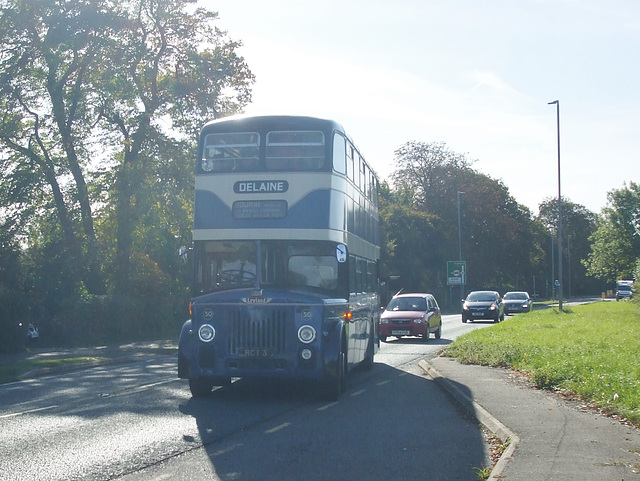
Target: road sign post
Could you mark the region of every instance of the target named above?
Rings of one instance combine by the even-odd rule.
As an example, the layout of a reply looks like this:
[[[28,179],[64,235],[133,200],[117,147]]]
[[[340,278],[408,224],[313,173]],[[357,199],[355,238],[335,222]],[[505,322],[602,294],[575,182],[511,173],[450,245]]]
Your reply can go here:
[[[466,283],[466,261],[447,261],[447,283],[450,288],[450,295],[452,294],[452,290],[453,286],[459,286],[460,292],[460,298],[464,297],[464,286]],[[456,306],[453,302],[453,296],[451,296],[451,307]]]

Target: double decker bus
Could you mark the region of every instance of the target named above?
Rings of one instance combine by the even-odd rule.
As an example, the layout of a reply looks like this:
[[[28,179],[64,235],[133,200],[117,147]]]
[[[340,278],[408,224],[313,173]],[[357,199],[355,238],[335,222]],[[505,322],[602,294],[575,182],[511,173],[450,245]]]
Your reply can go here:
[[[378,179],[341,126],[333,121],[303,116],[242,116],[208,122],[200,132],[196,170],[193,236],[193,297],[190,305],[191,317],[183,326],[179,340],[178,377],[188,379],[192,396],[204,396],[216,385],[228,385],[233,378],[260,377],[311,381],[327,398],[336,399],[346,388],[346,374],[360,364],[370,369],[379,346],[378,335],[380,308],[378,293],[378,272],[380,245],[377,203]]]

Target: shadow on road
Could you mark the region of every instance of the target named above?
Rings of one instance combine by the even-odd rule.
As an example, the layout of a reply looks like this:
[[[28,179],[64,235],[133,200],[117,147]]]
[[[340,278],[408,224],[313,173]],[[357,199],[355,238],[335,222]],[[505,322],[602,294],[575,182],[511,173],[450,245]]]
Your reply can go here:
[[[408,372],[377,363],[371,372],[354,371],[349,380],[349,387],[337,403],[322,402],[308,385],[285,382],[238,380],[230,386],[214,390],[207,398],[194,398],[179,406],[181,412],[194,417],[210,463],[211,472],[198,473],[200,479],[232,481],[243,480],[279,481],[298,480],[387,480],[391,479],[416,480],[477,480],[477,469],[488,465],[488,452],[482,431],[475,421],[415,366],[416,372]],[[413,342],[409,338],[400,342]]]

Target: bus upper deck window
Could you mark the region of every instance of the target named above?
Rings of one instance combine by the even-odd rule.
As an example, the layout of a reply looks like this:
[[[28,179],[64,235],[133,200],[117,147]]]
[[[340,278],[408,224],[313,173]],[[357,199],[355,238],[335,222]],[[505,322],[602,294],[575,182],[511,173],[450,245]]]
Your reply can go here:
[[[341,135],[335,132],[334,136],[333,149],[333,167],[335,171],[342,174],[346,174],[346,139]]]
[[[325,157],[325,144],[324,133],[317,131],[275,131],[267,133],[266,142],[265,163],[267,170],[282,171],[315,171],[324,170],[326,166]]]
[[[201,169],[205,172],[247,172],[259,170],[259,134],[248,132],[246,133],[224,133],[210,134],[205,137],[205,142],[201,164]]]

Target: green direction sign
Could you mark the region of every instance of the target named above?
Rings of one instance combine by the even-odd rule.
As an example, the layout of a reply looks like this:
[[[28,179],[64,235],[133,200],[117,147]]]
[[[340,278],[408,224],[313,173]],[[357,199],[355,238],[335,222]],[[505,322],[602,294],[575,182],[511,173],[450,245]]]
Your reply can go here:
[[[447,261],[447,285],[466,285],[466,261]]]

